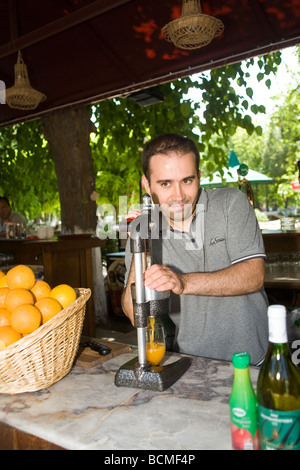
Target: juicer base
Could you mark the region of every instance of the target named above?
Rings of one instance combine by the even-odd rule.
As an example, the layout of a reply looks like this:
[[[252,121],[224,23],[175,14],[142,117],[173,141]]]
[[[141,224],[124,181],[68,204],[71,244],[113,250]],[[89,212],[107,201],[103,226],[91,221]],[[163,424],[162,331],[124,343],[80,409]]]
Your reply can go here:
[[[184,374],[191,364],[191,359],[187,357],[184,357],[170,364],[159,366],[153,366],[148,363],[144,366],[140,365],[137,358],[131,360],[122,366],[115,375],[115,385],[119,387],[126,387],[137,388],[155,391],[164,391],[176,382]]]

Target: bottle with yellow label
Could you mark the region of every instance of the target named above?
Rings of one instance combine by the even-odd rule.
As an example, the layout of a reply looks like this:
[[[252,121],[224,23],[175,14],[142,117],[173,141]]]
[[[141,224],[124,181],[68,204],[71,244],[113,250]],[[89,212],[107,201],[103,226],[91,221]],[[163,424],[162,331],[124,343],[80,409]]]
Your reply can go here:
[[[289,348],[287,336],[286,317],[286,310],[284,306],[280,305],[271,305],[268,310],[269,334],[269,345],[267,354],[259,374],[257,386],[258,411],[258,415],[260,438],[260,442],[262,450],[300,450],[300,373],[292,361]]]

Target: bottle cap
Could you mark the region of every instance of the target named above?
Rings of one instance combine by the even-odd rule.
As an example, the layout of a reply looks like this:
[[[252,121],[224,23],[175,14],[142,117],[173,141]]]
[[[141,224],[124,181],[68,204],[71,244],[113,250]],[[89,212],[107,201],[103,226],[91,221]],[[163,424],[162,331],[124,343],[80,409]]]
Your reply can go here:
[[[288,341],[287,331],[286,316],[286,307],[283,305],[272,305],[268,307],[268,316],[269,338],[269,342],[279,344],[287,343]]]
[[[237,352],[232,355],[232,361],[233,365],[235,368],[244,369],[248,367],[250,363],[250,356],[248,353],[244,352]]]
[[[272,305],[268,307],[268,314],[269,318],[270,316],[274,318],[285,318],[286,314],[286,307],[283,305]]]

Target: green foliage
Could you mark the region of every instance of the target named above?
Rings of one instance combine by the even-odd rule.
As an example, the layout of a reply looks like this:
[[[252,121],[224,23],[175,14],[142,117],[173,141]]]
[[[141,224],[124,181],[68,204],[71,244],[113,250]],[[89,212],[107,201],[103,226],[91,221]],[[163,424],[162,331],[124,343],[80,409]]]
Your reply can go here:
[[[183,134],[197,140],[197,136],[192,131],[198,121],[191,100],[182,101],[182,94],[189,90],[190,78],[172,83],[161,85],[160,89],[165,95],[165,102],[146,107],[142,107],[135,102],[127,98],[107,100],[97,104],[94,108],[94,116],[98,132],[92,136],[92,152],[96,175],[96,189],[100,196],[98,202],[103,204],[109,202],[117,206],[118,204],[119,196],[127,196],[129,203],[137,203],[140,199],[140,185],[142,172],[141,163],[141,151],[144,145],[145,141],[159,134],[167,132],[175,132]],[[199,148],[202,148],[199,142]]]
[[[53,213],[59,210],[59,201],[57,187],[57,182],[53,162],[49,153],[47,142],[45,140],[42,133],[39,120],[20,124],[0,130],[0,193],[9,199],[14,210],[23,214],[29,220],[34,218],[43,213]]]
[[[140,202],[140,184],[142,171],[140,161],[142,148],[147,140],[157,135],[168,132],[175,132],[188,136],[196,141],[202,158],[201,167],[204,173],[211,173],[227,165],[230,140],[239,128],[245,129],[248,134],[262,135],[262,128],[253,124],[251,114],[247,114],[248,109],[254,114],[265,113],[265,107],[252,102],[253,91],[247,84],[251,67],[254,63],[254,58],[244,63],[236,63],[201,74],[196,81],[189,77],[158,86],[165,97],[164,102],[147,107],[142,107],[128,98],[111,99],[97,104],[94,108],[94,120],[98,130],[91,143],[96,175],[96,188],[99,194],[98,203],[111,203],[117,206],[119,196],[127,196],[129,204]],[[256,78],[260,81],[275,72],[281,60],[280,52],[259,58],[260,72]],[[240,88],[242,93],[237,93],[233,85],[235,82]],[[185,96],[194,89],[194,99]],[[270,85],[266,79],[266,86]]]
[[[130,204],[140,201],[141,164],[140,160],[142,148],[147,140],[161,133],[174,132],[188,136],[197,142],[202,159],[201,167],[204,172],[211,172],[222,169],[227,162],[230,143],[238,128],[244,129],[249,136],[261,136],[262,128],[253,124],[251,114],[264,113],[266,109],[253,101],[253,91],[247,84],[254,58],[245,62],[230,65],[201,74],[197,80],[186,78],[160,85],[159,89],[165,96],[164,102],[147,107],[142,107],[128,98],[122,97],[101,102],[92,107],[96,131],[91,136],[91,146],[96,178],[96,189],[99,195],[97,203],[111,203],[118,207],[119,196],[127,196]],[[46,212],[57,212],[59,208],[59,201],[55,171],[48,145],[43,136],[40,121],[38,120],[0,130],[0,192],[10,199],[14,209],[24,214],[29,219]],[[260,71],[256,77],[259,82],[265,81],[265,85],[269,86],[270,74],[275,73],[280,60],[280,52],[259,58]],[[186,96],[192,90],[194,91],[195,99]],[[235,91],[234,83],[238,85],[240,92]]]
[[[263,159],[271,174],[273,173],[276,178],[277,184],[277,194],[272,196],[276,201],[284,207],[286,207],[290,204],[300,204],[300,194],[292,189],[290,182],[298,180],[299,174],[297,163],[300,159],[299,133],[300,113],[300,79],[297,87],[288,93],[283,104],[277,108],[270,122],[269,129],[269,136],[264,154]]]
[[[268,222],[269,218],[268,217],[265,213],[260,211],[259,209],[255,208],[255,211],[256,217],[259,223],[260,222]]]
[[[293,190],[290,182],[298,180],[298,172],[297,163],[300,159],[299,135],[300,129],[300,80],[297,86],[288,91],[282,104],[276,108],[270,119],[264,135],[260,136],[255,135],[249,136],[242,130],[237,131],[232,140],[232,146],[241,160],[251,168],[266,174],[274,179],[275,183],[267,187],[263,186],[259,186],[255,189],[256,197],[259,203],[264,205],[267,198],[270,207],[278,207],[285,209],[289,206],[300,204],[300,192]]]

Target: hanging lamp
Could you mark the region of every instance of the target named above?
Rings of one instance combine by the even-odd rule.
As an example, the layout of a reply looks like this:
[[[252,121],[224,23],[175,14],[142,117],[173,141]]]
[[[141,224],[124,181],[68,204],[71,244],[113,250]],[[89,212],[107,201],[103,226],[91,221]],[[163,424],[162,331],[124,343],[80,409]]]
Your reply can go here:
[[[25,110],[32,110],[36,108],[40,103],[46,100],[46,96],[42,93],[38,91],[31,87],[28,75],[27,67],[22,58],[20,50],[18,53],[18,59],[15,65],[15,81],[14,85],[10,88],[6,90],[6,102],[8,106],[14,109]]]
[[[176,47],[187,50],[195,49],[203,47],[209,44],[213,39],[224,31],[224,24],[219,19],[202,13],[200,0],[183,0],[182,8],[182,12],[180,17],[172,21],[163,27],[161,33],[168,42],[172,42]]]

